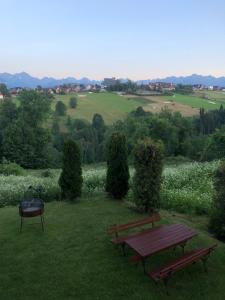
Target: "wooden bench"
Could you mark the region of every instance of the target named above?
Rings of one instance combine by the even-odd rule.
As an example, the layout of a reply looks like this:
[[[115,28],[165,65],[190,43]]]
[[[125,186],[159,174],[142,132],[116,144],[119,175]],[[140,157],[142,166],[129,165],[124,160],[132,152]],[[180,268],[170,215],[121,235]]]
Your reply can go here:
[[[145,218],[137,220],[124,224],[115,224],[110,226],[107,231],[108,231],[108,234],[115,234],[115,238],[111,240],[112,243],[116,245],[122,245],[122,246],[124,250],[125,241],[129,238],[134,237],[147,232],[153,228],[155,223],[156,222],[160,221],[160,215],[157,213]],[[141,231],[133,233],[123,236],[119,236],[119,233],[131,229],[140,227],[150,224],[151,224],[151,228],[145,229]]]
[[[158,281],[163,280],[166,287],[169,279],[175,272],[180,270],[187,266],[195,263],[200,260],[203,262],[204,270],[207,271],[206,267],[206,263],[208,258],[211,253],[217,247],[216,243],[215,245],[209,247],[199,248],[196,249],[186,253],[182,257],[178,258],[155,270],[150,272],[147,272],[147,275],[153,279],[155,283],[160,282]]]

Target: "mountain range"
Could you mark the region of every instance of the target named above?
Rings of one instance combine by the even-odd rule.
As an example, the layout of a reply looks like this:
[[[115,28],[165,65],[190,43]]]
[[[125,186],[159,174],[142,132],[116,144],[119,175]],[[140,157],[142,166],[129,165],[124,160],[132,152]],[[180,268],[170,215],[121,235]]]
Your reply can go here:
[[[69,77],[61,79],[56,79],[52,77],[45,77],[40,79],[32,76],[25,72],[13,74],[7,73],[0,73],[0,83],[6,84],[8,88],[19,87],[34,88],[39,85],[45,88],[58,86],[59,85],[72,83],[70,84],[99,84],[102,82],[97,80],[92,80],[86,77],[79,79],[73,77]],[[199,84],[207,86],[214,86],[225,87],[225,76],[222,77],[206,76],[195,74],[188,76],[182,76],[178,77],[174,76],[163,78],[149,79],[145,80],[141,80],[135,81],[139,84],[144,84],[158,82],[164,82],[176,84]],[[124,83],[127,79],[121,79]]]

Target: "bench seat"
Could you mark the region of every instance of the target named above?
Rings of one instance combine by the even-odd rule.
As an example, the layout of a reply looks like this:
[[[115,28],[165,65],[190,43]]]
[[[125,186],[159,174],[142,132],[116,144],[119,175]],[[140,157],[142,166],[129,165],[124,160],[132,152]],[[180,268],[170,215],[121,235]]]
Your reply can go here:
[[[210,254],[215,249],[217,245],[212,245],[214,246],[198,248],[191,251],[176,259],[175,259],[168,263],[150,272],[147,272],[147,275],[153,279],[156,282],[167,279],[174,273],[187,266],[197,262],[197,261],[202,260],[205,265],[206,260]]]

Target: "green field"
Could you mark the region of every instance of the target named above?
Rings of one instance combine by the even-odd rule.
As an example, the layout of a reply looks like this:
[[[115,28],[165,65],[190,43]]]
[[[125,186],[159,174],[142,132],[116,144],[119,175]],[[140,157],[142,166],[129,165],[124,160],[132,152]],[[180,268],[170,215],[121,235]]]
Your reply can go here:
[[[106,123],[110,124],[117,120],[123,119],[128,113],[134,110],[139,106],[143,106],[146,102],[143,98],[139,97],[135,99],[128,99],[122,96],[118,95],[114,93],[108,93],[106,92],[102,93],[84,93],[76,95],[78,102],[77,109],[69,109],[69,99],[74,95],[56,95],[53,105],[53,110],[58,99],[62,101],[67,105],[67,115],[71,116],[71,118],[78,118],[85,119],[91,121],[95,113],[98,113],[102,115]]]
[[[225,95],[224,93],[212,92],[207,92],[208,98],[209,99],[205,99],[201,98],[199,94],[189,95],[185,95],[175,94],[172,96],[168,96],[163,98],[169,101],[173,101],[196,108],[204,108],[208,110],[216,109],[220,107],[221,103],[225,105]]]
[[[128,208],[121,202],[109,200],[102,195],[98,196],[91,196],[87,198],[83,197],[80,202],[73,204],[62,202],[54,202],[46,205],[45,218],[45,233],[41,232],[40,224],[28,225],[35,222],[35,220],[25,220],[23,233],[19,234],[19,219],[17,207],[0,208],[0,255],[1,259],[0,286],[0,300],[47,300],[51,299],[58,300],[91,300],[123,300],[128,299],[133,300],[162,299],[187,300],[191,299],[200,300],[225,300],[225,246],[208,235],[204,218],[187,217],[182,215],[161,211],[162,223],[166,224],[177,223],[183,223],[198,230],[199,235],[187,244],[186,250],[196,247],[218,243],[218,249],[211,256],[208,263],[208,274],[204,272],[201,262],[186,268],[175,274],[169,282],[170,297],[167,296],[162,283],[157,286],[144,274],[141,265],[135,267],[128,258],[134,253],[127,248],[127,257],[123,256],[120,250],[113,247],[106,233],[106,229],[110,224],[127,222],[144,216]],[[180,248],[175,250],[169,250],[155,255],[148,259],[147,264],[148,271],[182,254]]]

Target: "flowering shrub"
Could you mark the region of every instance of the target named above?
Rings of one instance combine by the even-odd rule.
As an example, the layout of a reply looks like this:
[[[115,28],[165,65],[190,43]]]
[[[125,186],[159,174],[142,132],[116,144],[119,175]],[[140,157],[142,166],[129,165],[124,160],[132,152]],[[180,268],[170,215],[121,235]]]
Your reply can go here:
[[[170,209],[176,211],[185,213],[208,214],[211,210],[213,191],[214,193],[213,182],[213,174],[219,165],[220,161],[216,161],[208,163],[189,163],[174,167],[166,167],[163,172],[163,178],[161,192],[161,207],[165,209]],[[58,185],[58,178],[60,171],[52,170],[52,177],[44,177],[40,174],[35,173],[25,176],[13,176],[15,175],[6,176],[0,175],[0,206],[13,205],[17,205],[30,185],[37,188],[37,187],[41,187],[43,201],[51,201],[60,199],[60,189]],[[83,193],[90,195],[96,192],[105,192],[106,173],[106,169],[102,167],[83,169]],[[132,168],[129,173],[133,178],[134,171]],[[129,200],[132,200],[132,194],[130,189],[129,194]],[[130,180],[130,186],[132,186],[132,178]]]
[[[179,166],[175,168],[171,167],[164,170],[163,177],[163,181],[161,193],[161,207],[167,209],[172,209],[180,212],[202,214],[207,214],[210,212],[211,208],[213,192],[213,174],[219,164],[219,161],[215,161],[210,163],[190,163]]]
[[[42,191],[41,196],[44,201],[51,201],[55,200],[59,198],[59,188],[57,182],[51,178],[44,178],[32,176],[16,176],[12,175],[8,176],[4,176],[0,175],[0,206],[15,205],[19,203],[23,197],[25,192],[28,190],[29,186],[31,186],[35,188],[42,187]]]

